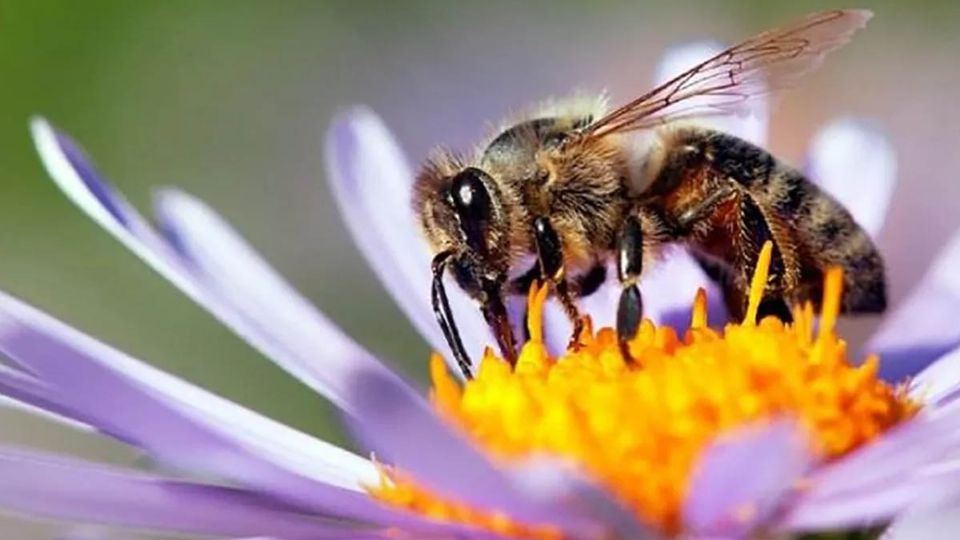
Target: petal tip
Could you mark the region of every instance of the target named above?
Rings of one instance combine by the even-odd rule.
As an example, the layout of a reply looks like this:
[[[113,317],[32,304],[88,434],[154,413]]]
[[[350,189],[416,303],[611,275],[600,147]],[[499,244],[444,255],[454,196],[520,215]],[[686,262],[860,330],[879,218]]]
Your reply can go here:
[[[821,128],[814,137],[808,154],[806,171],[812,179],[847,206],[858,222],[873,236],[879,232],[891,201],[897,178],[897,158],[895,149],[884,130],[877,124],[868,120],[848,117],[838,119]],[[870,197],[864,196],[866,186]]]

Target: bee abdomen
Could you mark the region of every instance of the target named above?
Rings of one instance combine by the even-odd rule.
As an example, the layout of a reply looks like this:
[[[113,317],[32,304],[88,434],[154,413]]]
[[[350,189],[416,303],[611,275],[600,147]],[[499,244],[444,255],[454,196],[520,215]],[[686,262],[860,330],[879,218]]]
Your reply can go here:
[[[844,271],[843,311],[857,313],[875,313],[884,311],[886,307],[886,283],[883,260],[872,239],[856,222],[852,215],[840,203],[811,183],[805,181],[805,188],[808,192],[805,205],[798,210],[797,233],[809,257],[823,270],[832,266],[841,266]]]

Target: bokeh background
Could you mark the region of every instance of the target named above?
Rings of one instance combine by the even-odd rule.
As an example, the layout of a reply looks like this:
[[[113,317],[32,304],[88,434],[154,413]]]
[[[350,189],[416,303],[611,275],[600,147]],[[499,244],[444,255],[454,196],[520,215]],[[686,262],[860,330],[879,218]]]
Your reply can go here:
[[[338,110],[360,102],[380,112],[415,162],[438,142],[464,148],[488,131],[490,122],[550,95],[609,89],[616,102],[647,88],[659,53],[670,45],[701,37],[732,41],[836,3],[747,1],[654,3],[641,1],[431,2],[0,0],[0,286],[118,347],[225,396],[299,428],[338,441],[345,441],[327,405],[220,327],[75,210],[46,178],[27,136],[28,117],[41,113],[80,140],[102,169],[140,208],[149,208],[151,187],[174,184],[206,200],[223,214],[291,280],[350,333],[413,378],[424,380],[428,350],[386,295],[349,240],[326,187],[321,145],[328,124]],[[859,2],[878,14],[867,30],[798,89],[780,99],[773,115],[771,149],[788,161],[800,164],[809,136],[835,116],[853,115],[874,120],[888,133],[899,153],[901,179],[880,244],[890,263],[893,300],[903,298],[942,243],[960,224],[960,107],[955,103],[960,81],[960,2]],[[0,411],[1,440],[124,462],[138,458],[117,445],[75,433],[8,411]],[[54,524],[30,524],[0,519],[2,538],[47,538],[59,530]]]

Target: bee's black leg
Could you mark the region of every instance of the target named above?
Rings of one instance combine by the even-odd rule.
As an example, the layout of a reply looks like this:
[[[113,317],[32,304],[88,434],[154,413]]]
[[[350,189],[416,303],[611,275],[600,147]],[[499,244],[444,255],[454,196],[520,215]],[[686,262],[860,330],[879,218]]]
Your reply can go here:
[[[607,275],[607,268],[599,261],[584,273],[576,276],[572,289],[572,295],[577,298],[586,297],[592,295],[605,283]],[[533,282],[541,278],[541,272],[539,263],[537,263],[526,272],[513,280],[508,285],[510,294],[523,296],[528,293]],[[524,323],[522,326],[526,342],[530,339],[528,326]],[[526,306],[523,321],[527,321],[530,307]]]
[[[617,264],[618,278],[622,287],[617,313],[617,330],[619,345],[625,360],[631,361],[632,357],[629,351],[628,342],[637,334],[643,313],[642,297],[637,283],[642,270],[643,244],[643,232],[639,219],[634,216],[629,216],[626,220],[622,228],[617,248]]]
[[[584,324],[575,301],[575,295],[568,283],[564,272],[562,244],[555,230],[546,217],[539,217],[534,220],[534,236],[536,241],[538,260],[542,277],[554,284],[554,293],[560,301],[566,315],[573,325],[573,331],[568,346],[571,347],[575,345],[582,331]]]
[[[443,278],[446,265],[453,253],[446,251],[437,255],[432,262],[432,271],[433,275],[431,295],[433,311],[446,340],[463,375],[467,379],[472,379],[471,367],[472,363],[464,348],[460,335],[455,323],[443,283]]]

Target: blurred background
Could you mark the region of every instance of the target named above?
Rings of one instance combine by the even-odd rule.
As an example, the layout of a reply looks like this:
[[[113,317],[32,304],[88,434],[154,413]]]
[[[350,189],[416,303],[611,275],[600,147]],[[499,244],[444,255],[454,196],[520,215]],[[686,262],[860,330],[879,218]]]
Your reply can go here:
[[[489,122],[548,96],[607,89],[620,102],[648,88],[655,62],[663,48],[692,39],[738,40],[815,10],[842,6],[829,2],[726,2],[560,1],[536,3],[412,1],[400,3],[361,2],[0,0],[0,286],[107,342],[200,385],[299,428],[336,441],[345,441],[327,404],[229,334],[74,209],[46,178],[28,138],[28,117],[41,113],[80,141],[110,179],[138,206],[148,210],[152,187],[173,184],[204,199],[223,214],[295,284],[353,336],[415,379],[425,380],[427,349],[387,296],[349,240],[325,184],[321,145],[328,123],[340,108],[365,103],[382,115],[415,163],[438,142],[464,149],[489,130]],[[900,183],[880,243],[889,263],[894,303],[909,291],[941,244],[960,224],[956,201],[960,195],[960,108],[953,102],[960,84],[960,2],[859,2],[877,13],[869,28],[798,89],[782,98],[773,112],[771,150],[791,163],[801,164],[808,139],[819,126],[835,117],[852,115],[872,119],[886,131],[900,155]],[[2,410],[2,440],[123,462],[137,459],[120,446]],[[46,538],[58,528],[2,519],[0,533],[5,538]]]

